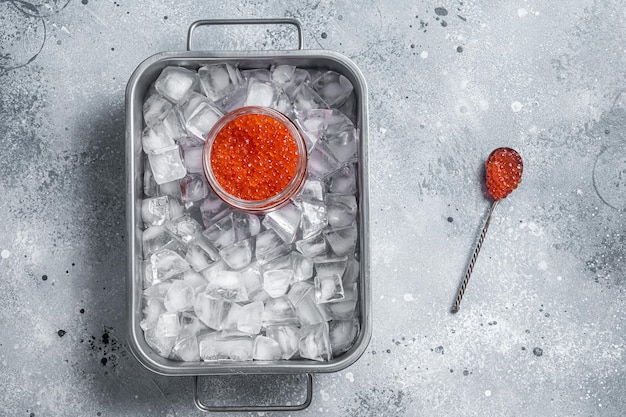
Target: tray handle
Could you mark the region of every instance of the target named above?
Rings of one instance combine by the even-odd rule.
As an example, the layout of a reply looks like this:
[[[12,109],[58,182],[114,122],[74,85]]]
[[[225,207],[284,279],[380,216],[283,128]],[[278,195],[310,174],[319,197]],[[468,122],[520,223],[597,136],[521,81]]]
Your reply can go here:
[[[261,18],[259,19],[219,19],[199,20],[192,23],[189,28],[187,39],[187,51],[191,51],[191,45],[193,33],[198,26],[232,25],[274,25],[281,24],[295,26],[298,34],[298,49],[302,50],[304,48],[303,31],[301,24],[298,20],[287,18]]]
[[[312,391],[313,381],[311,373],[306,373],[306,380],[307,385],[306,390],[306,397],[303,403],[295,405],[282,405],[260,406],[251,405],[249,406],[212,406],[204,404],[199,398],[198,393],[198,377],[197,375],[193,377],[193,397],[195,405],[200,411],[207,412],[271,412],[294,411],[299,411],[308,407],[312,400]]]

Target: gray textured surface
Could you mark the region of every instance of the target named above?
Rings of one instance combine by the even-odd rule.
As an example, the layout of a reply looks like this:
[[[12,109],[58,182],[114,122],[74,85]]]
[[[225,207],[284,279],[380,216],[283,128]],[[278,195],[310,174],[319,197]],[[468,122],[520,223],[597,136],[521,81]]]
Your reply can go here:
[[[212,2],[180,1],[176,7],[147,2],[0,0],[0,216],[4,228],[0,238],[0,416],[165,416],[200,415],[192,405],[189,379],[161,377],[142,369],[125,347],[124,88],[131,73],[142,60],[157,52],[183,50],[188,24],[202,17],[297,17],[305,26],[305,48],[336,50],[352,58],[365,74],[370,95],[371,222],[374,334],[367,352],[355,365],[339,373],[315,375],[314,404],[300,416],[408,416],[457,415],[480,416],[622,416],[626,407],[626,239],[625,235],[626,191],[626,13],[620,0],[578,0],[569,2],[489,1],[313,1],[268,5],[262,1]],[[481,193],[481,165],[488,154],[498,146],[514,146],[524,157],[525,169],[522,186],[499,205],[458,316],[448,313],[490,202]],[[197,47],[212,49],[289,47],[283,29],[232,29],[207,32]],[[266,394],[248,395],[246,381],[217,378],[216,396],[258,399]],[[291,397],[303,387],[296,381],[264,381],[276,398]]]

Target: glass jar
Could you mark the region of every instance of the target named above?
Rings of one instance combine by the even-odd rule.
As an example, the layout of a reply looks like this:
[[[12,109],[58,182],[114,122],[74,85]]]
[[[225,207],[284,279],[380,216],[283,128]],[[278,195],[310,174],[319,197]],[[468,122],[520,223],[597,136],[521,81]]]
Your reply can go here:
[[[237,109],[227,114],[219,120],[209,133],[203,149],[203,164],[205,175],[209,184],[217,196],[234,208],[248,212],[262,214],[281,207],[287,203],[291,197],[300,191],[306,177],[307,163],[307,150],[303,137],[290,119],[278,111],[263,107],[249,106]]]

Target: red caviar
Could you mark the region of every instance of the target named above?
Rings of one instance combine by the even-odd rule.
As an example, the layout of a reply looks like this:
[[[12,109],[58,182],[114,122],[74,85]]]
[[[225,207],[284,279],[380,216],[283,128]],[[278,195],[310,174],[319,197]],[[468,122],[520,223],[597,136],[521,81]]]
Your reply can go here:
[[[503,147],[495,150],[491,153],[486,163],[486,184],[488,193],[494,200],[498,200],[507,197],[512,191],[516,189],[521,181],[523,166],[522,158],[516,151],[510,148]]]
[[[215,179],[226,192],[238,199],[252,201],[266,200],[275,196],[285,190],[295,177],[298,169],[300,157],[296,141],[284,123],[269,115],[252,113],[241,115],[226,123],[216,135],[211,147],[210,162]]]

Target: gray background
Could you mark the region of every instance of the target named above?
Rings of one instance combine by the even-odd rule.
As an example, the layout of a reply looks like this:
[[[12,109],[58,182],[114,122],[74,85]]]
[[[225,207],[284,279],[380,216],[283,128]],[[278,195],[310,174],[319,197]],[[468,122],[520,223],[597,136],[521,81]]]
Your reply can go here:
[[[0,1],[0,280],[0,416],[199,416],[192,403],[190,379],[157,376],[142,368],[128,351],[126,340],[125,263],[124,90],[129,77],[142,60],[160,51],[183,51],[189,23],[200,18],[295,17],[305,25],[305,48],[334,50],[350,57],[363,72],[369,86],[373,338],[360,361],[339,373],[315,375],[314,400],[309,410],[291,415],[368,416],[622,416],[626,407],[626,258],[625,215],[626,205],[626,14],[622,0],[531,1],[305,1],[268,4],[264,1],[178,1],[175,6],[148,1],[12,1]],[[526,164],[522,185],[498,206],[459,315],[448,313],[490,203],[482,194],[482,166],[487,155],[501,145],[519,150]],[[300,399],[302,379],[207,378],[205,400]],[[296,41],[286,28],[199,29],[194,49],[292,48]],[[257,383],[272,392],[251,392]]]

